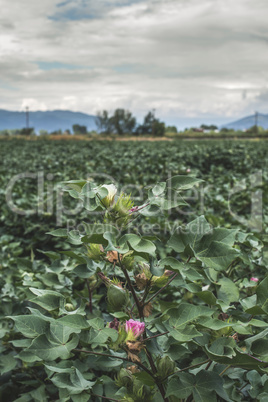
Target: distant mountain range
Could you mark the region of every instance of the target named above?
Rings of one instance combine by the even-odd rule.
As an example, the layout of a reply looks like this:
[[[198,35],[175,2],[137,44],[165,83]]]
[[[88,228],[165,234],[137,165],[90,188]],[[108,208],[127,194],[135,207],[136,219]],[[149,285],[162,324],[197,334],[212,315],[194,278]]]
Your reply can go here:
[[[87,126],[87,131],[96,130],[96,125],[95,120],[96,116],[78,112],[67,111],[63,110],[56,110],[52,111],[41,111],[29,112],[29,126],[34,128],[37,133],[41,130],[47,130],[48,132],[52,132],[60,129],[63,131],[67,129],[72,132],[72,125],[77,124]],[[9,111],[0,109],[0,130],[11,129],[20,129],[26,127],[26,116],[25,112]]]
[[[255,125],[256,124],[255,115],[251,115],[230,123],[222,125],[221,127],[229,128],[230,129],[241,130],[248,129]],[[257,118],[257,125],[263,127],[264,129],[268,129],[268,114],[262,114],[258,113]]]
[[[83,113],[64,110],[56,110],[52,111],[41,111],[29,112],[29,126],[34,128],[37,133],[41,130],[47,130],[49,133],[60,129],[63,131],[67,129],[72,132],[72,125],[77,124],[86,126],[88,131],[95,130],[97,129],[95,120],[96,116]],[[11,111],[0,109],[0,130],[11,129],[20,129],[26,126],[26,116],[25,112]],[[251,115],[230,123],[223,124],[219,124],[220,128],[225,127],[230,129],[241,130],[247,129],[255,125],[255,115]],[[268,115],[258,113],[258,126],[262,126],[264,129],[268,129]],[[187,125],[191,127],[191,122],[187,120]],[[193,126],[197,126],[193,118]],[[212,122],[208,121],[205,123],[209,124]]]

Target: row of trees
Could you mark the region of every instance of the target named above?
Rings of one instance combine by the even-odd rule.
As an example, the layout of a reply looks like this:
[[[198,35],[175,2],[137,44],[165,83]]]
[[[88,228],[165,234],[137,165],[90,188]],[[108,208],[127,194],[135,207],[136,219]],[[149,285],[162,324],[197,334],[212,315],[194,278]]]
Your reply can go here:
[[[121,109],[116,109],[112,115],[109,115],[108,111],[104,110],[97,114],[96,123],[99,131],[104,134],[116,134],[120,136],[127,135],[127,134],[140,135],[163,136],[168,128],[173,132],[177,132],[176,127],[166,127],[164,122],[162,122],[155,117],[154,111],[149,111],[144,118],[142,124],[138,124],[136,119],[129,110]]]

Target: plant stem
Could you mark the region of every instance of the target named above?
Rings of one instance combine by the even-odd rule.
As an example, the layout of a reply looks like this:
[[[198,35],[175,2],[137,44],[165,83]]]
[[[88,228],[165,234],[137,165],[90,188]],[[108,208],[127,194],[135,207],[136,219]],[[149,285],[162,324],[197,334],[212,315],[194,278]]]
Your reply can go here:
[[[218,375],[221,376],[231,367],[233,366],[229,365]]]
[[[145,305],[147,304],[162,292],[173,280],[177,277],[178,273],[175,273],[171,279],[160,289],[153,295],[152,295],[150,299],[143,304]]]
[[[87,279],[86,278],[86,283],[89,295],[89,305],[90,313],[92,313],[92,291],[89,284],[89,280]]]
[[[201,362],[194,365],[189,366],[183,369],[178,370],[171,374],[165,377],[162,381],[164,381],[169,377],[172,375],[194,368],[200,366],[209,362],[213,362],[209,360],[211,359],[207,359],[206,361]]]
[[[208,370],[212,363],[212,361],[213,360],[209,361],[205,369],[206,370]]]
[[[92,395],[100,398],[109,400],[110,401],[115,401],[119,402],[119,400],[118,399],[110,398],[112,397],[107,397],[100,395],[96,394],[92,394]]]
[[[166,331],[166,332],[159,334],[154,335],[145,339],[145,341],[147,341],[153,338],[160,337],[161,336],[169,333],[169,331]]]
[[[172,281],[177,277],[178,273],[175,273],[171,279],[158,291],[152,296],[151,297],[147,302],[146,300],[146,304],[145,302],[144,305],[148,304],[148,303],[161,293]],[[186,264],[189,262],[192,257],[190,256],[189,256],[186,262]]]
[[[118,253],[118,258],[120,266],[126,278],[128,285],[133,297],[137,307],[139,315],[140,320],[144,322],[144,318],[143,309],[144,305],[143,303],[141,304],[138,298],[127,271],[123,265],[120,258],[120,256]],[[152,370],[152,374],[150,371],[150,375],[155,379],[154,375],[157,374],[157,370],[152,356],[150,352],[145,347],[145,352]],[[165,396],[165,389],[163,385],[157,381],[154,382],[157,386],[161,394],[164,401],[166,402],[170,401]],[[145,329],[143,336],[145,342],[147,338],[146,331],[146,330]]]
[[[73,351],[78,352],[90,354],[95,355],[108,357],[122,360],[127,362],[130,363],[130,361],[129,359],[125,357],[117,356],[106,353],[91,351],[80,349],[73,349]],[[132,363],[137,365],[145,371],[151,376],[155,379],[154,375],[153,375],[149,369],[141,363],[136,361]]]
[[[118,258],[119,264],[124,274],[130,290],[136,305],[137,306],[140,318],[144,319],[143,314],[143,309],[138,298],[134,288],[132,285],[130,278],[126,269],[122,264],[119,253],[118,256]]]

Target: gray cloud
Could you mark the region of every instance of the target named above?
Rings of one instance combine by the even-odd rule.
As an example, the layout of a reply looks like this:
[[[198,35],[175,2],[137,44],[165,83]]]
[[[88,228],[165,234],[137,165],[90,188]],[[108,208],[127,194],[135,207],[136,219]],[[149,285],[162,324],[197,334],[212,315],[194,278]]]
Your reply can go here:
[[[50,0],[40,3],[33,0],[25,0],[23,8],[18,0],[11,2],[3,0],[0,40],[0,62],[1,90],[0,108],[19,109],[28,102],[32,108],[69,108],[92,113],[104,108],[127,107],[139,115],[143,115],[148,109],[156,108],[159,116],[174,123],[182,116],[207,116],[213,118],[232,118],[251,113],[258,107],[260,112],[267,113],[268,101],[266,96],[268,75],[268,54],[267,50],[268,28],[266,20],[268,5],[264,0],[256,0],[253,8],[250,0],[238,0],[234,2],[227,0],[191,0],[109,1],[66,1],[60,4]],[[42,68],[42,62],[50,65],[49,69]]]

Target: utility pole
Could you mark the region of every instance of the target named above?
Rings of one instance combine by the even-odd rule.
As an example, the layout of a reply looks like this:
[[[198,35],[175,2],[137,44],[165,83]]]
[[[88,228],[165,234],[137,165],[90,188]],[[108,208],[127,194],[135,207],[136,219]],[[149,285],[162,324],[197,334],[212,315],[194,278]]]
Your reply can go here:
[[[29,126],[29,108],[30,107],[26,106],[26,127],[28,130]]]
[[[156,109],[154,107],[152,110],[153,119],[152,124],[152,135],[154,138],[155,130],[155,113]]]
[[[256,110],[255,115],[255,125],[258,132],[258,113]]]

